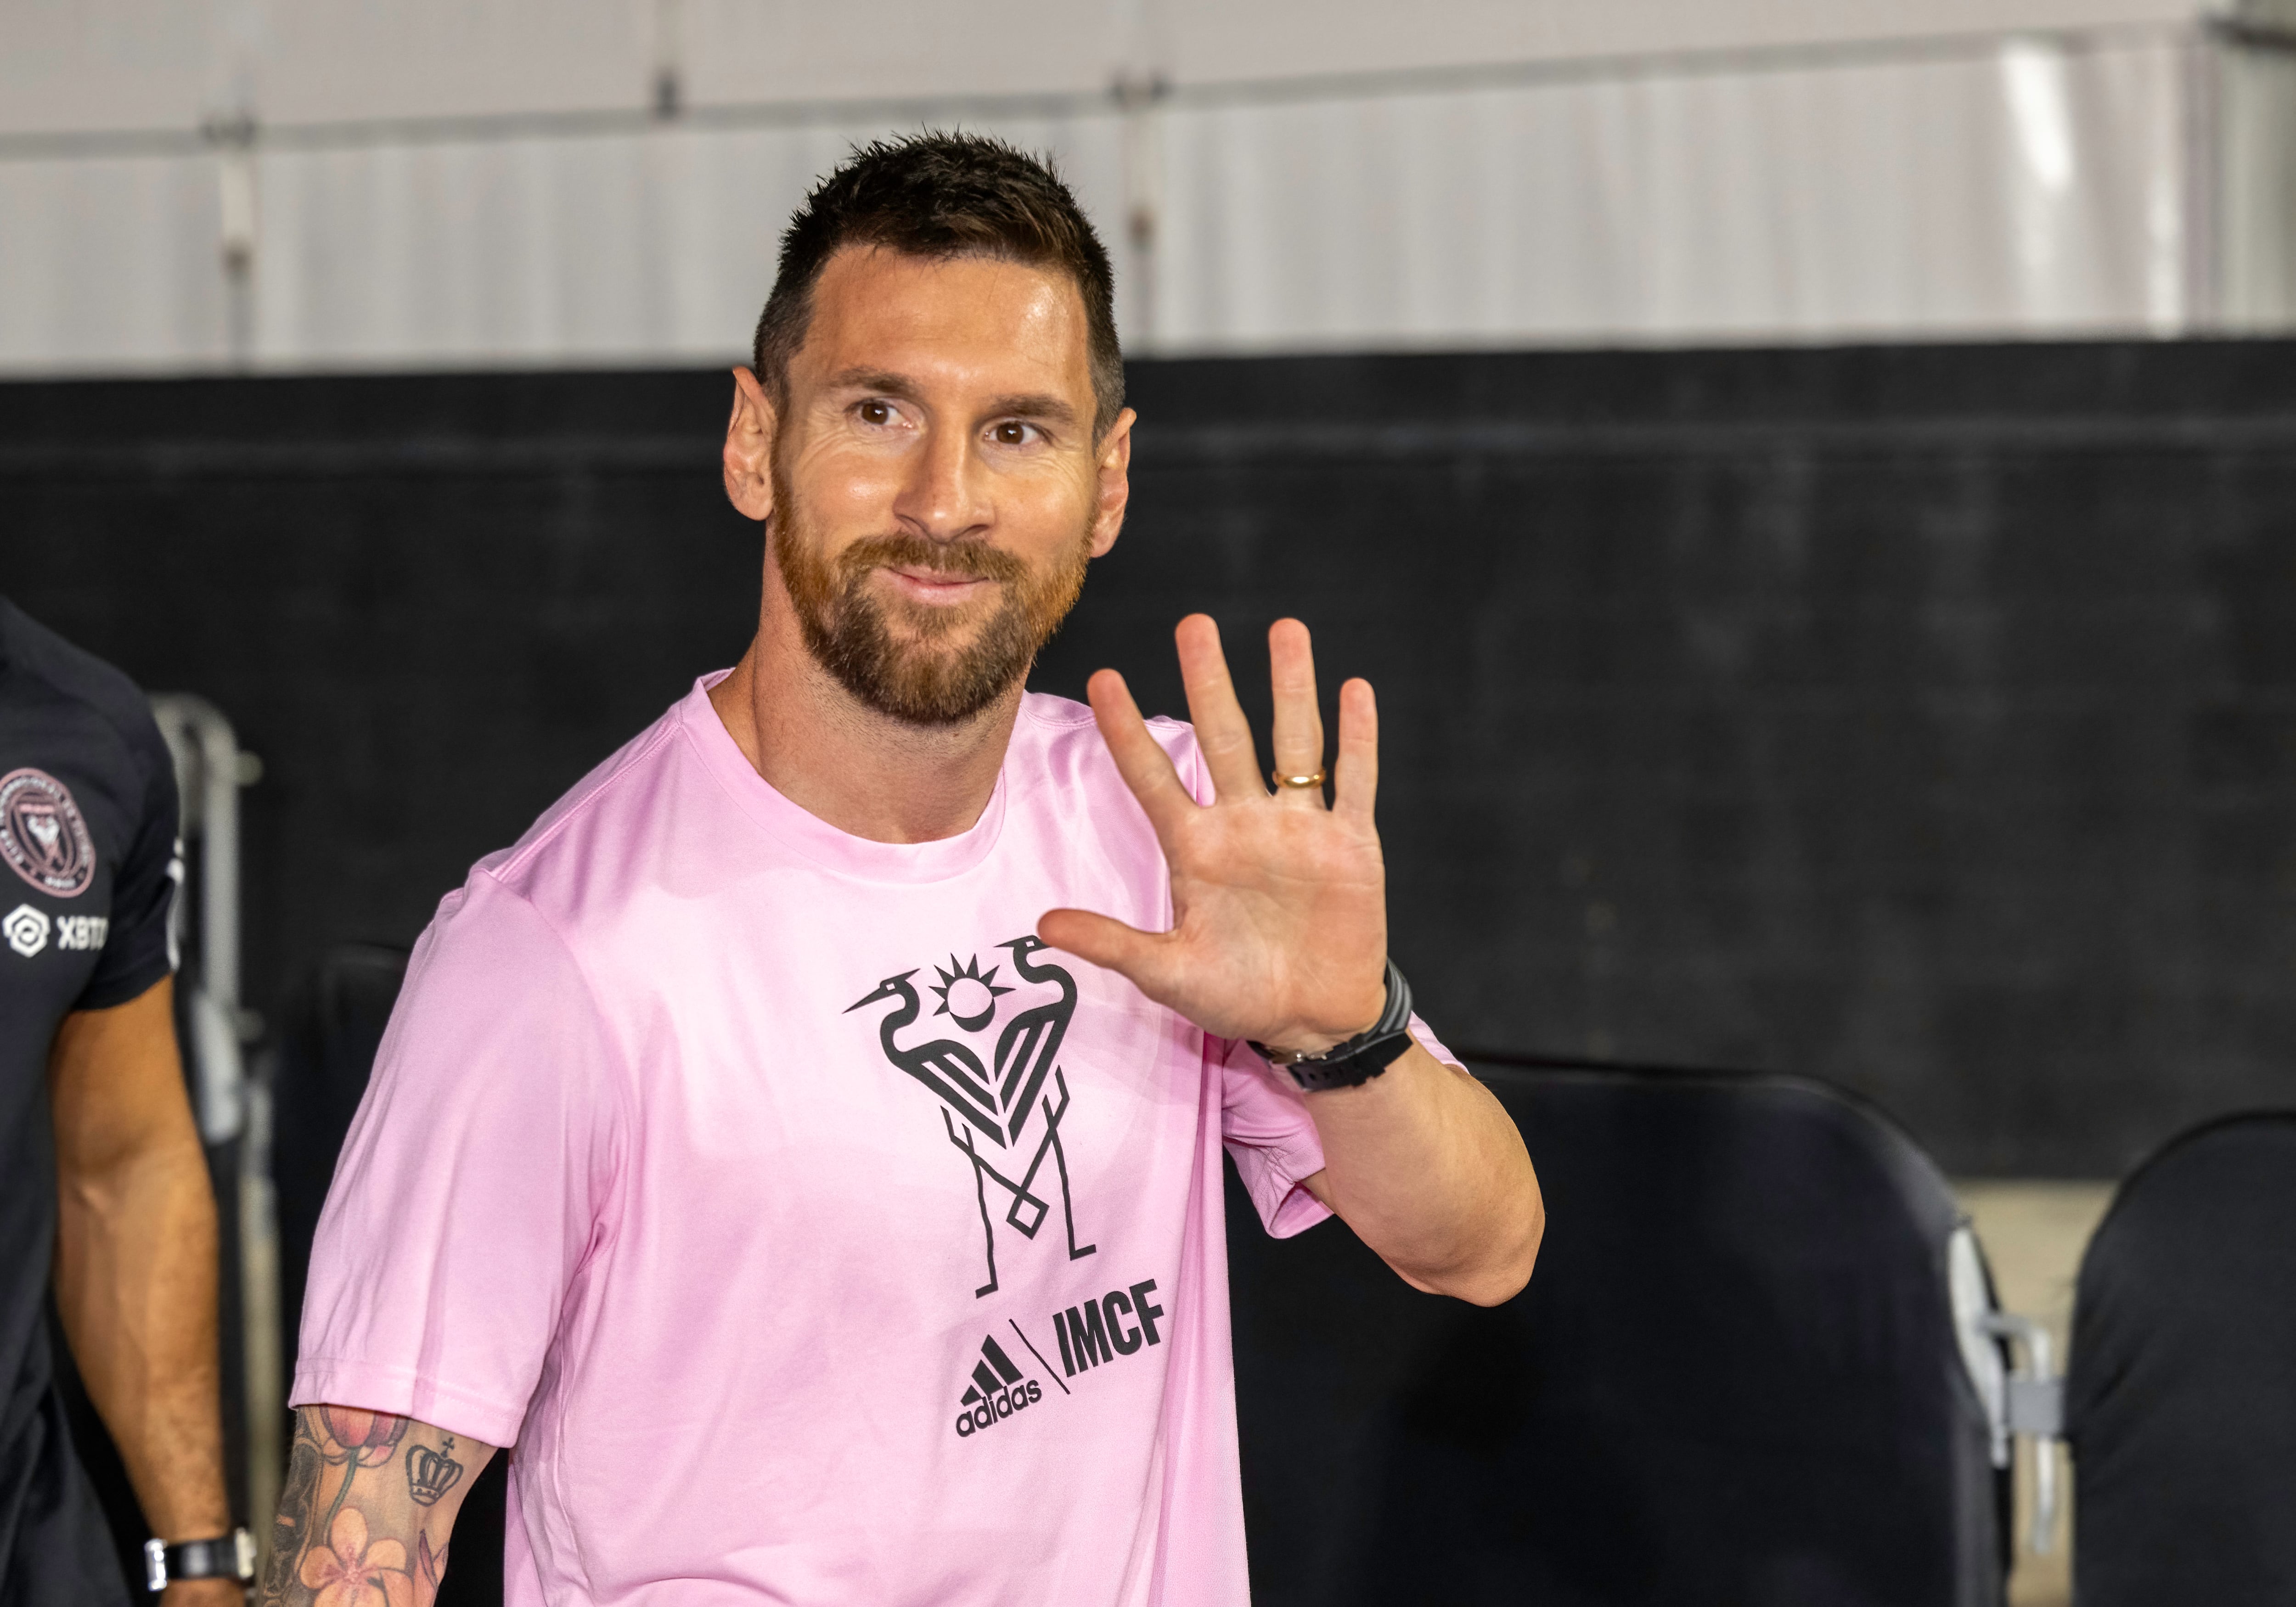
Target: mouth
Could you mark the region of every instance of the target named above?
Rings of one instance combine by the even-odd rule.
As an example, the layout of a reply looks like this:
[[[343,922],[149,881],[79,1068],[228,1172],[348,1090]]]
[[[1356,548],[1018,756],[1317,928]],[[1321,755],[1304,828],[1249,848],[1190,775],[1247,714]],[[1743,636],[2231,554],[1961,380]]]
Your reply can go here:
[[[891,565],[880,570],[900,596],[928,606],[951,606],[964,603],[1001,583],[990,578],[910,565]]]

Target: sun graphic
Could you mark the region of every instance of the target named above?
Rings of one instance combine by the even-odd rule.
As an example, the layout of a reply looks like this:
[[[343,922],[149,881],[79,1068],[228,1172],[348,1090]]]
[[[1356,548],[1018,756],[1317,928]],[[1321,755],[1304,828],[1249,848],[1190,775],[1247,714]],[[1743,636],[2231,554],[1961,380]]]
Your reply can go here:
[[[942,1001],[935,1014],[947,1014],[967,1032],[978,1031],[988,1024],[995,1015],[996,996],[1013,992],[1013,988],[996,986],[995,980],[1000,967],[992,967],[983,975],[976,955],[960,964],[952,953],[949,968],[934,967],[941,981],[931,989]]]

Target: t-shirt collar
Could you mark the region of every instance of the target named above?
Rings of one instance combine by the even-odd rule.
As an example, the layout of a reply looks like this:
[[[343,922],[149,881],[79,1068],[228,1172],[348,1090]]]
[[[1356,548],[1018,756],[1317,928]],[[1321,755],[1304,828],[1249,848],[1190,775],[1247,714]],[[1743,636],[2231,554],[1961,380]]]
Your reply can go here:
[[[886,843],[855,836],[824,822],[786,797],[758,774],[727,731],[709,697],[709,690],[731,673],[730,668],[701,676],[678,707],[679,719],[702,761],[755,823],[785,846],[832,871],[871,881],[919,882],[945,880],[976,867],[995,847],[1005,816],[1010,781],[1010,753],[980,819],[965,832],[946,839],[911,844]]]

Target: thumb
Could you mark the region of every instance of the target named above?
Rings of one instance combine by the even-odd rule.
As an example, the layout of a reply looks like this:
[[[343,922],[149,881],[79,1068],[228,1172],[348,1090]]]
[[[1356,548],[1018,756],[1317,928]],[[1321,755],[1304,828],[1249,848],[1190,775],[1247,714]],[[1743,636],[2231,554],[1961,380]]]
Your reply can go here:
[[[1166,936],[1144,931],[1111,917],[1081,910],[1063,908],[1046,912],[1038,922],[1037,934],[1046,944],[1122,975],[1153,998],[1165,967]]]

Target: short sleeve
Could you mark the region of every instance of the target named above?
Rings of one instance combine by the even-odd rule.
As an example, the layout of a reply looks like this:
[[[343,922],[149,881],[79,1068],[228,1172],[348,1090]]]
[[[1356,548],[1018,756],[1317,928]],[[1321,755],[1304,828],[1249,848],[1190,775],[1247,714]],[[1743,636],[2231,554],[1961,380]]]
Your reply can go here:
[[[176,966],[169,925],[182,876],[178,799],[171,758],[156,725],[139,705],[140,720],[124,733],[136,774],[137,799],[129,839],[113,877],[112,897],[103,947],[94,970],[72,1006],[76,1010],[105,1009],[138,997],[172,972]]]
[[[623,1111],[619,1067],[575,957],[531,905],[481,871],[447,905],[416,948],[368,1088],[347,1138],[315,1239],[292,1404],[330,1402],[408,1416],[497,1447],[515,1444],[571,1284],[594,1242],[612,1184]]]
[[[1267,1233],[1277,1239],[1294,1235],[1331,1216],[1332,1212],[1300,1185],[1325,1165],[1320,1140],[1302,1093],[1279,1082],[1265,1060],[1242,1041],[1207,1037],[1205,1053],[1219,1072],[1222,1098],[1222,1137]]]
[[[1206,1056],[1217,1062],[1222,1082],[1224,1142],[1268,1234],[1278,1238],[1292,1236],[1332,1214],[1300,1185],[1324,1166],[1324,1156],[1304,1095],[1245,1042],[1207,1038]],[[1408,1023],[1413,1038],[1438,1060],[1456,1067],[1462,1064],[1414,1012]]]

